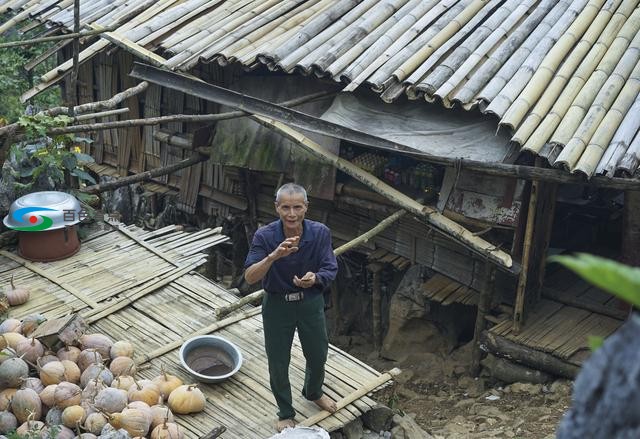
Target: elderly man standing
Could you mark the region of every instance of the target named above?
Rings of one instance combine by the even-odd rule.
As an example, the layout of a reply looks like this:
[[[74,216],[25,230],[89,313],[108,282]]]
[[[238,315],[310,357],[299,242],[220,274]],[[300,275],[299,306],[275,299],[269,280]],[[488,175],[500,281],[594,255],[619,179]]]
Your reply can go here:
[[[261,280],[265,291],[262,308],[266,352],[268,361],[271,388],[279,408],[277,430],[295,426],[295,411],[292,405],[292,396],[289,378],[289,365],[294,334],[297,329],[306,363],[304,386],[301,392],[305,398],[314,402],[322,409],[335,413],[337,405],[322,391],[328,348],[328,340],[325,321],[323,290],[336,278],[337,266],[331,243],[331,235],[329,229],[321,223],[305,219],[308,203],[306,191],[299,185],[288,183],[279,188],[276,195],[275,208],[280,218],[256,231],[245,264],[245,279],[250,285]]]

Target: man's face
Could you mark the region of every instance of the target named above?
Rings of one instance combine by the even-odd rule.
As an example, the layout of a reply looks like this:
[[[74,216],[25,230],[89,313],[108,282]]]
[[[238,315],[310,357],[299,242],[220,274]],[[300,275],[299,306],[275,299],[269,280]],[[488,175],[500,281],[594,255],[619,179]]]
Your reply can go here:
[[[276,202],[276,211],[283,223],[285,229],[296,229],[302,226],[303,219],[307,210],[307,203],[305,203],[303,194],[294,193],[282,193],[278,202]]]

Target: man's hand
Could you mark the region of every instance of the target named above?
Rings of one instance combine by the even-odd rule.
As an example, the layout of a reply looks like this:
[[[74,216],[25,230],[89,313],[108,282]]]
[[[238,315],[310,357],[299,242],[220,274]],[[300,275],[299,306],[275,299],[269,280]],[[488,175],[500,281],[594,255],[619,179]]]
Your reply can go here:
[[[274,261],[298,251],[299,236],[295,236],[290,238],[285,239],[268,257],[273,261]]]
[[[309,288],[313,286],[316,282],[316,277],[315,273],[311,272],[307,272],[302,278],[298,278],[297,276],[294,276],[293,283],[297,286],[303,288]]]

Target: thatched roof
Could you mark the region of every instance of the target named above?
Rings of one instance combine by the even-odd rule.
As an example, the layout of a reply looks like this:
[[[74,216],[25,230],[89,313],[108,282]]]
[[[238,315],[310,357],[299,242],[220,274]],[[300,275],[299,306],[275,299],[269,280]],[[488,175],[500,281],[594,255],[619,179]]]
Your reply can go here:
[[[552,165],[588,175],[622,173],[627,176],[637,172],[640,155],[640,119],[638,115],[640,83],[640,11],[636,0],[214,0],[161,1],[82,0],[82,24],[119,25],[113,36],[125,38],[166,58],[166,67],[187,71],[201,62],[238,63],[251,70],[264,63],[269,69],[328,77],[345,84],[348,92],[360,86],[373,88],[388,103],[406,95],[409,99],[441,102],[446,107],[458,105],[500,117],[500,125],[513,131],[512,139],[524,149],[547,158]],[[30,16],[69,28],[72,23],[72,0],[0,0],[0,13],[9,9],[21,11],[12,21],[0,28],[0,32]],[[45,86],[54,83],[71,67],[68,62],[44,76]],[[86,49],[80,59],[86,59],[111,44],[103,39]]]

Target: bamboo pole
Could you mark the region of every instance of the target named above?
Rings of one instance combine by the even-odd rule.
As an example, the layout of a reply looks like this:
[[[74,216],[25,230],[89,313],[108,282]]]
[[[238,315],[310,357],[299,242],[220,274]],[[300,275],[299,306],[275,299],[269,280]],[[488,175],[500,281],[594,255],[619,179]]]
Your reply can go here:
[[[478,376],[480,371],[480,359],[481,355],[480,340],[480,336],[486,326],[485,317],[490,310],[492,301],[495,278],[495,267],[491,264],[485,261],[484,266],[484,273],[485,277],[483,286],[477,306],[477,312],[473,340],[471,358],[470,372],[472,376]]]
[[[334,250],[334,255],[338,256],[362,243],[366,242],[370,239],[384,230],[404,215],[407,211],[401,210],[381,221],[378,225],[347,243],[339,247]],[[262,298],[265,292],[264,290],[260,290],[246,296],[227,306],[216,309],[216,314],[218,318],[225,316],[231,312],[240,308],[245,305],[260,299]]]
[[[137,364],[144,364],[181,346],[184,342],[193,337],[209,334],[232,324],[255,316],[261,313],[261,308],[257,307],[231,316],[200,329],[180,339],[170,343],[163,347],[155,350],[147,354],[142,354],[142,360]]]
[[[400,374],[402,370],[395,368],[367,382],[359,389],[355,391],[336,402],[337,409],[339,410],[368,394]],[[302,421],[299,425],[304,426],[312,426],[332,415],[332,413],[324,410]]]
[[[36,44],[55,41],[69,40],[73,39],[77,37],[82,38],[90,36],[98,35],[105,32],[109,32],[117,28],[115,27],[110,27],[100,30],[95,30],[76,33],[72,33],[63,35],[54,36],[37,38],[19,41],[9,42],[0,44],[0,49],[15,47],[35,45]]]
[[[539,181],[534,181],[531,186],[531,192],[528,210],[522,255],[522,267],[518,281],[516,292],[516,299],[514,308],[513,323],[513,328],[515,333],[519,333],[524,323],[524,317],[525,297],[528,278],[528,274],[530,262],[529,261],[531,255],[533,235],[535,230],[535,220],[537,208],[539,185]]]
[[[80,40],[78,35],[80,32],[80,0],[74,0],[74,32],[75,36],[72,43],[73,57],[73,65],[69,85],[70,90],[68,116],[73,118],[74,114],[74,108],[79,104],[78,99],[78,86],[79,62]]]
[[[373,277],[372,288],[372,332],[374,345],[374,349],[379,355],[382,340],[381,321],[381,275],[382,265],[377,263],[372,263],[367,266],[367,269],[371,272]]]
[[[251,117],[262,125],[269,127],[295,142],[321,161],[331,164],[337,168],[363,183],[404,209],[425,220],[442,233],[454,238],[470,249],[489,259],[500,266],[508,269],[513,266],[511,256],[483,239],[476,236],[468,230],[441,214],[436,209],[421,204],[348,161],[326,150],[302,134],[275,120],[255,115]]]
[[[196,154],[189,158],[167,166],[125,177],[109,182],[85,187],[80,189],[80,192],[87,193],[91,193],[95,194],[116,189],[120,187],[132,184],[137,182],[149,180],[156,177],[169,174],[176,171],[210,159],[207,155]]]

